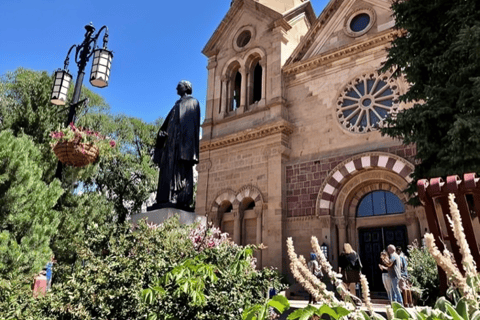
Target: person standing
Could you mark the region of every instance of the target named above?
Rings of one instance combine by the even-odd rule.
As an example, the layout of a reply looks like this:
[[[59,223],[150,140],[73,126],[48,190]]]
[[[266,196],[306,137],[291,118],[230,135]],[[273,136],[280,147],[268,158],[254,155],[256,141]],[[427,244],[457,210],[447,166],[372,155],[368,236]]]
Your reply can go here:
[[[310,260],[307,264],[310,271],[313,275],[319,279],[320,279],[324,276],[323,275],[320,268],[318,263],[316,254],[312,252],[311,254],[310,252]],[[312,294],[309,294],[309,304],[312,303],[316,303],[315,299],[313,298]]]
[[[388,269],[389,269],[390,261],[388,253],[386,251],[382,251],[380,255],[380,261],[379,268],[381,269],[382,273],[382,281],[386,290],[389,301],[392,302],[392,285],[391,280],[389,276]]]
[[[401,273],[401,258],[397,255],[395,246],[391,244],[387,248],[390,258],[390,265],[388,270],[389,276],[391,280],[392,286],[392,301],[395,301],[399,303],[403,306],[403,301],[402,296],[400,292],[399,285],[399,280],[402,278]]]
[[[342,275],[343,281],[349,288],[351,294],[355,297],[356,293],[355,290],[356,284],[360,282],[360,276],[362,265],[358,254],[354,251],[349,243],[344,243],[344,250],[339,258],[339,271]]]
[[[401,289],[405,306],[406,307],[413,307],[413,303],[412,294],[410,289],[410,285],[408,281],[409,276],[408,274],[407,265],[408,267],[408,262],[406,257],[402,251],[401,247],[397,246],[396,251],[397,255],[400,257],[401,265],[401,274],[402,278],[399,281],[399,288]]]

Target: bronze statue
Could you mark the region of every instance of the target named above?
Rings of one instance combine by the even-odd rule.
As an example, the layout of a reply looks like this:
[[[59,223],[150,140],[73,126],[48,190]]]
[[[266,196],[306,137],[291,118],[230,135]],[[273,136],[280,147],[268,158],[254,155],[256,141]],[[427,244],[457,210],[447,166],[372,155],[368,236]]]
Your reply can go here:
[[[162,208],[176,208],[188,211],[195,211],[192,206],[194,186],[193,185],[193,166],[198,163],[199,159],[200,106],[198,100],[191,96],[192,92],[192,86],[190,82],[186,81],[180,81],[177,87],[177,93],[181,98],[176,102],[159,130],[156,143],[153,161],[159,165],[160,170],[158,187],[156,199],[156,203],[147,210],[152,210]]]

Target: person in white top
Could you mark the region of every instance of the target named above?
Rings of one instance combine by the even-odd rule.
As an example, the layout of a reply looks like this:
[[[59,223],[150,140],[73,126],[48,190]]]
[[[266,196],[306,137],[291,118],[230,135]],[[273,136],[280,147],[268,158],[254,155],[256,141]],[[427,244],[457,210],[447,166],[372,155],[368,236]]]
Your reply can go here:
[[[307,265],[310,271],[314,275],[318,278],[320,279],[324,276],[323,275],[320,268],[318,263],[316,254],[312,252],[311,254],[310,252],[310,260]],[[311,294],[309,294],[309,304],[312,303],[314,304],[318,302],[316,302]]]

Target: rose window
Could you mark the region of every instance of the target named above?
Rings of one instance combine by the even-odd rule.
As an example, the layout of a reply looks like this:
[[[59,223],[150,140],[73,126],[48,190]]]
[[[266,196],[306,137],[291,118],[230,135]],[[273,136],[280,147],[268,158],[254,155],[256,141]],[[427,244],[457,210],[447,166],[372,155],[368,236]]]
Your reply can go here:
[[[351,82],[345,87],[340,96],[337,103],[337,116],[342,126],[349,131],[356,133],[365,133],[377,130],[389,113],[397,111],[399,106],[398,93],[398,87],[395,81],[385,74],[374,73],[358,77]]]

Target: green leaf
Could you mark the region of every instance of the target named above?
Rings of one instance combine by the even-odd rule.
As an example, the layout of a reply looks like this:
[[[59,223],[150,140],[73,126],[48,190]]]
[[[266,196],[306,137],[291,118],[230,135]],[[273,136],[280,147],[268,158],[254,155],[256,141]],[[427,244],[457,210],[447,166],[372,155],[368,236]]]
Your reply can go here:
[[[302,309],[298,309],[296,310],[287,317],[288,320],[297,320],[295,319],[303,320],[307,320],[311,318],[315,313],[318,309],[310,305],[308,305],[308,306]]]
[[[404,309],[404,307],[400,304],[399,303],[394,301],[393,303],[392,301],[392,307],[394,314],[395,314],[398,309]]]
[[[153,300],[153,293],[152,289],[148,288],[149,289],[144,289],[142,292],[142,296],[145,303],[150,304],[152,304]]]
[[[464,320],[452,306],[447,304],[446,306],[448,314],[454,319],[452,320]]]
[[[402,319],[408,319],[412,318],[411,316],[405,308],[398,308],[395,312],[394,314],[395,318]]]
[[[343,307],[334,307],[333,310],[340,316],[338,317],[343,317],[348,315],[352,312],[351,311]]]
[[[261,307],[261,306],[257,304],[255,305],[250,307],[243,311],[242,316],[242,320],[257,320],[257,314],[259,311]]]
[[[270,306],[274,308],[281,314],[282,314],[287,310],[290,308],[290,304],[288,300],[285,296],[280,295],[276,295],[268,302],[268,306]]]
[[[457,302],[456,308],[455,308],[457,312],[463,319],[468,320],[469,320],[468,305],[464,296]]]
[[[328,314],[331,318],[335,319],[339,319],[339,315],[329,306],[327,304],[323,304],[316,312],[315,310],[315,314],[319,315],[320,317],[324,314]]]
[[[452,306],[450,302],[444,297],[440,297],[436,302],[434,308],[439,310],[445,313],[446,311],[447,313],[447,305],[448,305]]]

